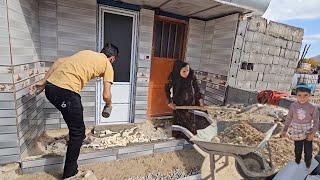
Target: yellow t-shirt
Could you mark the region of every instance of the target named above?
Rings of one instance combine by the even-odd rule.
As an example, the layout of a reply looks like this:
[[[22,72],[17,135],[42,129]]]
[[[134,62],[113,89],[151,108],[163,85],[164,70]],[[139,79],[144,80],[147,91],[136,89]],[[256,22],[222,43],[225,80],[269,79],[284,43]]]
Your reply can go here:
[[[107,81],[113,84],[114,74],[113,68],[110,62],[107,58],[105,54],[96,52],[89,50],[83,50],[69,57],[66,57],[64,62],[51,74],[47,81],[59,87],[70,90],[74,92],[79,93],[88,82],[92,79],[96,77],[103,77],[104,81]]]

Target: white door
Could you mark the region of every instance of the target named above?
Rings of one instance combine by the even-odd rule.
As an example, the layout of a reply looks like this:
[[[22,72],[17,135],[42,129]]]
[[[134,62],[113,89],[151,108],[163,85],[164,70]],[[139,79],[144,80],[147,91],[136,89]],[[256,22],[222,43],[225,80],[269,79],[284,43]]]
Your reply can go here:
[[[132,103],[131,98],[133,95],[133,86],[134,78],[136,49],[135,45],[136,39],[136,26],[137,12],[127,11],[115,8],[102,6],[99,14],[100,18],[99,26],[100,36],[99,41],[100,47],[99,51],[107,41],[115,45],[119,48],[119,58],[113,65],[115,75],[114,78],[114,83],[111,90],[113,107],[110,118],[106,118],[102,117],[101,112],[105,104],[102,97],[103,89],[103,84],[101,78],[98,84],[98,94],[99,94],[97,115],[98,119],[98,124],[104,124],[127,123],[131,121],[132,117]]]

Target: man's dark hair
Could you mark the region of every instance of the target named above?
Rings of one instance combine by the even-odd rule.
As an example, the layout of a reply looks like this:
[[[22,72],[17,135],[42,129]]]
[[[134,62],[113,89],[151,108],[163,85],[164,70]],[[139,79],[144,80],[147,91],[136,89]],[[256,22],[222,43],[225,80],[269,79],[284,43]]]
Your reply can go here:
[[[106,43],[102,50],[101,49],[100,53],[104,53],[107,57],[108,58],[112,57],[110,56],[115,56],[117,59],[119,52],[118,46],[117,48],[114,44],[110,43]]]
[[[308,87],[307,84],[303,83],[299,83],[296,88],[296,89],[297,94],[299,92],[305,92],[311,94],[311,88]]]

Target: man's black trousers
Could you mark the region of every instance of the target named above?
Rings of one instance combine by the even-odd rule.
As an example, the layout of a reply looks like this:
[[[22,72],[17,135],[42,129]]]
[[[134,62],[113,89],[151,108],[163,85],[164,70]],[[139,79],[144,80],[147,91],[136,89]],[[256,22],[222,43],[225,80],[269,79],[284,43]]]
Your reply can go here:
[[[85,127],[83,119],[83,107],[81,101],[81,96],[78,94],[69,90],[61,88],[52,84],[48,81],[45,88],[45,94],[48,100],[61,112],[69,130],[69,140],[67,150],[65,163],[63,175],[63,178],[67,178],[76,175],[78,171],[78,167],[77,160],[79,156],[81,146],[85,137]]]

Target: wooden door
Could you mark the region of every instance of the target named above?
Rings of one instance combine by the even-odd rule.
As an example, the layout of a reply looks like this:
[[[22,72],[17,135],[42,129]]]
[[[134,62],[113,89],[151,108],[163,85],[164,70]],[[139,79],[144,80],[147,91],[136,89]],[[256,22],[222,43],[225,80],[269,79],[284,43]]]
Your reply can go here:
[[[156,16],[154,26],[153,51],[152,56],[150,76],[149,90],[148,103],[148,113],[149,117],[161,116],[166,115],[172,114],[172,110],[167,106],[168,104],[167,98],[165,92],[165,85],[168,81],[168,77],[172,70],[175,59],[183,59],[184,55],[185,48],[186,30],[186,23],[183,21],[173,19],[165,17]]]

